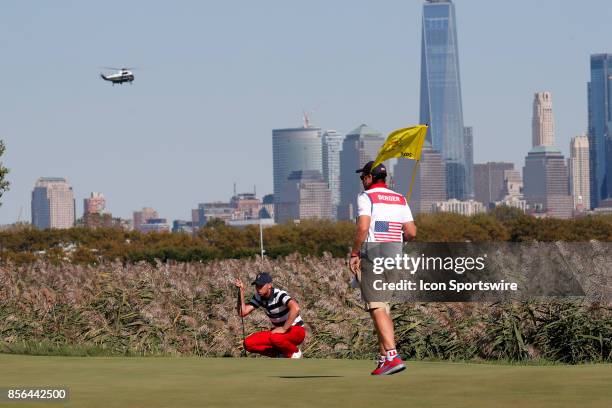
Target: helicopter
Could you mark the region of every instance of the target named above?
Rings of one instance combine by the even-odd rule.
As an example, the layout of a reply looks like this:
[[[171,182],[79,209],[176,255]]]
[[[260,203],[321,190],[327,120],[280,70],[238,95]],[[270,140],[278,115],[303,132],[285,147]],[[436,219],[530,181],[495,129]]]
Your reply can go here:
[[[128,82],[131,84],[132,81],[134,81],[134,74],[130,70],[131,68],[121,68],[103,67],[103,68],[117,71],[116,73],[108,74],[109,75],[100,74],[101,78],[106,81],[110,81],[113,85],[117,83],[122,85],[124,82]]]

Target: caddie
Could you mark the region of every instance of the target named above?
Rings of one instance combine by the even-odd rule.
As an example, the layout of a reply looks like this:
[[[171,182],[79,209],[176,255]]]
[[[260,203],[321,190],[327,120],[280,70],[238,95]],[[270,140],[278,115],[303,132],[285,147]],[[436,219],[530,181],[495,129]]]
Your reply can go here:
[[[357,197],[357,209],[358,215],[356,232],[349,262],[350,268],[357,280],[361,283],[361,273],[366,272],[362,268],[367,264],[360,261],[369,243],[400,243],[412,240],[416,237],[416,227],[413,221],[412,213],[404,196],[388,188],[386,184],[387,171],[384,164],[380,164],[373,168],[374,161],[370,161],[356,171],[360,176],[364,190]],[[397,373],[405,369],[404,363],[396,350],[393,322],[390,315],[389,302],[367,302],[366,307],[372,318],[379,342],[378,365],[371,375],[388,375]]]

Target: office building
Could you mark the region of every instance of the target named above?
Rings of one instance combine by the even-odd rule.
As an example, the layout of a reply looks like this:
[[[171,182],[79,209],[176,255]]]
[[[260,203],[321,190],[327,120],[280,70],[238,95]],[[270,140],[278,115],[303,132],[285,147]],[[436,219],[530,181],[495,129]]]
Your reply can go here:
[[[466,216],[471,216],[480,213],[487,212],[483,204],[474,200],[470,200],[462,201],[455,199],[450,199],[450,200],[439,202],[434,203],[432,206],[432,212],[449,212],[458,214]]]
[[[277,217],[279,223],[298,220],[318,218],[319,219],[331,219],[333,214],[331,208],[331,192],[322,176],[320,172],[312,170],[307,170],[303,171],[295,171],[291,173],[281,192],[276,208],[278,212]]]
[[[590,59],[590,81],[588,85],[588,134],[589,144],[590,190],[591,208],[599,207],[602,200],[612,197],[612,64],[612,54],[593,54]]]
[[[92,192],[89,198],[84,198],[84,215],[89,214],[100,214],[104,212],[106,204],[105,196],[101,193],[96,192]]]
[[[571,218],[573,211],[573,199],[569,193],[569,184],[567,167],[564,157],[557,148],[546,146],[533,147],[527,155],[523,169],[524,187],[524,196],[532,212],[537,215],[541,215],[559,218]]]
[[[495,201],[489,204],[488,208],[492,209],[494,207],[503,206],[516,208],[526,213],[529,207],[523,195],[523,180],[520,171],[512,169],[512,170],[503,170],[503,188],[501,200]]]
[[[261,199],[257,198],[255,193],[240,193],[234,195],[230,200],[230,206],[234,208],[235,216],[236,219],[259,219],[259,212],[262,207]]]
[[[322,174],[323,170],[322,163],[322,133],[320,128],[312,127],[303,127],[301,128],[274,129],[272,134],[273,154],[273,192],[276,200],[279,196],[282,188],[289,175],[294,171],[307,170],[312,170],[317,171]]]
[[[200,224],[199,213],[200,213],[198,208],[194,209],[191,209],[191,221],[193,225],[197,228]]]
[[[427,138],[434,148],[440,152],[445,161],[447,169],[447,196],[461,200],[472,196],[469,164],[466,150],[471,149],[466,144],[463,118],[458,49],[456,20],[454,4],[449,0],[428,0],[423,7],[420,98],[420,122],[430,126]]]
[[[159,219],[158,214],[153,208],[147,207],[143,207],[142,210],[136,211],[133,212],[133,229],[141,232],[140,226],[146,223],[151,219]]]
[[[198,208],[192,211],[192,221],[194,226],[202,227],[214,219],[220,220],[229,225],[237,225],[236,222],[240,221],[241,225],[248,225],[242,221],[251,220],[257,220],[261,218],[270,218],[273,214],[274,205],[272,195],[265,195],[263,201],[256,197],[255,192],[239,193],[234,192],[234,195],[230,198],[229,202],[224,202],[218,201],[198,204]]]
[[[568,161],[570,189],[570,193],[573,197],[574,209],[579,212],[589,210],[591,202],[590,197],[589,141],[587,135],[572,137],[570,144],[570,157]]]
[[[172,226],[172,232],[175,233],[180,233],[193,234],[197,229],[197,224],[194,224],[193,221],[179,220],[174,220]]]
[[[203,227],[209,222],[214,219],[218,219],[226,222],[237,218],[235,214],[235,208],[231,203],[227,202],[215,201],[217,202],[202,203],[198,204],[198,220],[199,222],[198,227]]]
[[[143,233],[158,232],[170,232],[170,226],[166,218],[149,218],[146,222],[139,225],[138,230]]]
[[[353,220],[356,216],[356,210],[357,196],[363,189],[359,176],[355,171],[363,167],[366,163],[375,159],[380,148],[385,140],[382,134],[365,124],[362,124],[355,129],[347,134],[343,142],[342,150],[340,153],[340,205],[338,209],[338,219],[347,220]],[[390,169],[386,161],[388,174]]]
[[[514,164],[507,162],[488,162],[482,163],[474,164],[474,184],[475,200],[484,204],[486,208],[490,208],[492,203],[502,200],[506,194],[506,189],[505,172],[514,169]]]
[[[469,126],[464,128],[465,157],[466,165],[466,186],[467,198],[474,198],[474,165],[473,152],[474,148],[473,133],[473,126]]]
[[[274,199],[273,194],[268,194],[262,197],[262,207],[260,211],[259,216],[261,218],[269,218],[274,219]]]
[[[519,170],[504,170],[504,188],[503,195],[505,199],[510,198],[523,198],[523,181],[522,176]]]
[[[437,202],[446,201],[446,167],[443,159],[440,153],[432,148],[430,144],[426,141],[422,151],[410,197],[409,205],[413,214],[424,213],[431,213],[433,209],[432,205]],[[416,162],[412,160],[399,159],[394,168],[395,190],[405,196],[408,194],[412,177],[413,168]]]
[[[74,194],[72,188],[64,178],[50,177],[43,177],[38,179],[32,192],[31,207],[32,224],[37,228],[42,229],[56,228],[60,229],[73,227],[75,222],[75,203]]]
[[[503,206],[507,207],[516,208],[523,212],[527,212],[528,206],[526,200],[516,197],[508,196],[500,201],[493,203],[493,207],[498,207]]]
[[[598,215],[612,215],[612,198],[607,198],[609,199],[602,200],[600,201],[600,205],[597,207],[593,209],[593,214]]]
[[[334,130],[328,130],[323,133],[322,142],[322,160],[323,176],[329,187],[331,194],[331,198],[333,218],[337,218],[337,211],[340,204],[340,155],[344,138],[343,135]]]
[[[552,108],[552,97],[550,92],[543,91],[545,92],[538,92],[534,94],[532,121],[532,147],[543,146],[553,147],[555,143],[554,130],[554,120]]]

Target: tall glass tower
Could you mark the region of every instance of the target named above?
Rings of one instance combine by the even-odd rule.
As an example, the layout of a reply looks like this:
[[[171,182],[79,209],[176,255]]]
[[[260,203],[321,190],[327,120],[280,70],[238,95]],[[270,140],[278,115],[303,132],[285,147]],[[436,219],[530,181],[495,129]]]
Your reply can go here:
[[[43,177],[38,179],[32,192],[31,209],[32,223],[35,227],[40,229],[59,228],[70,228],[74,226],[75,220],[75,203],[74,194],[72,188],[64,178],[50,177]]]
[[[427,137],[434,149],[440,151],[446,163],[447,175],[447,190],[448,198],[466,199],[472,195],[471,173],[466,155],[458,52],[455,11],[452,0],[427,0],[423,8],[422,36],[421,75],[420,106],[420,122],[431,126]]]
[[[368,161],[375,160],[377,154],[385,139],[381,133],[371,128],[367,124],[362,124],[355,129],[347,134],[343,141],[342,149],[340,153],[340,206],[339,204],[337,215],[339,220],[352,220],[357,216],[356,212],[357,208],[357,196],[363,189],[362,184],[355,170],[364,166]],[[388,162],[385,162],[388,170],[389,170]]]
[[[331,192],[331,200],[333,219],[337,218],[337,211],[340,204],[340,153],[342,150],[342,146],[345,136],[334,130],[328,130],[323,133],[322,140],[322,162],[323,176],[328,185]]]
[[[588,128],[590,176],[590,199],[592,208],[598,207],[601,201],[612,196],[612,54],[596,54],[591,56],[590,64],[591,80],[588,84]]]
[[[284,185],[287,181],[290,174],[295,171],[304,170],[315,170],[322,174],[323,170],[322,165],[322,144],[321,129],[316,127],[303,127],[300,128],[274,129],[272,134],[273,160],[273,182],[274,200],[275,204],[279,204],[280,195]]]

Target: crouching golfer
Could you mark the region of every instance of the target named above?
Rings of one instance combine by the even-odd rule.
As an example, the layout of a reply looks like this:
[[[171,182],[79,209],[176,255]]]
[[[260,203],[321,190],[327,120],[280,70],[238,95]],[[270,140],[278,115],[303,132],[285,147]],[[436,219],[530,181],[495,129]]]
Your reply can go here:
[[[360,178],[365,191],[359,194],[357,201],[358,211],[357,227],[349,265],[359,282],[364,265],[361,261],[362,256],[368,256],[368,243],[374,246],[387,242],[401,243],[405,240],[413,240],[416,235],[416,229],[410,209],[405,198],[401,195],[389,189],[385,183],[387,174],[385,166],[381,164],[373,168],[374,161],[370,161],[363,168],[356,171],[361,174]],[[389,304],[385,302],[368,302],[366,306],[372,318],[378,336],[380,351],[377,368],[370,374],[375,375],[387,375],[396,373],[405,369],[404,364],[396,350],[393,322],[391,318]]]
[[[240,304],[238,310],[239,316],[245,316],[251,313],[254,309],[262,307],[274,327],[270,330],[257,332],[245,337],[244,346],[247,351],[271,357],[302,358],[302,353],[298,346],[304,341],[305,333],[298,303],[285,291],[273,287],[271,275],[264,272],[258,274],[252,285],[256,285],[256,293],[248,303],[244,304],[244,285],[240,279],[235,279],[235,285],[240,289]]]

